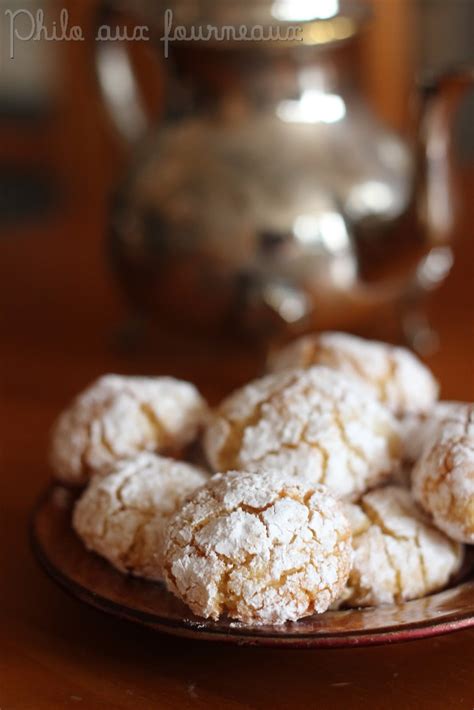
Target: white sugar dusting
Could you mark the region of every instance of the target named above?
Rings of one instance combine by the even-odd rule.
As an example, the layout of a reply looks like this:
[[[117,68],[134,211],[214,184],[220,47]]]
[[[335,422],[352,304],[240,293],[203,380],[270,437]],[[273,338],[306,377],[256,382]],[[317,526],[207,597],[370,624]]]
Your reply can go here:
[[[470,544],[474,544],[474,405],[451,405],[449,411],[445,416],[433,441],[425,449],[413,472],[413,494],[422,507],[431,515],[436,525],[453,539]]]
[[[290,368],[297,368],[321,365],[337,370],[364,382],[385,405],[398,416],[410,413],[421,413],[428,412],[438,396],[438,385],[432,374],[413,353],[406,349],[379,342],[365,340],[361,338],[343,333],[328,332],[320,334],[310,335],[298,339],[274,354],[269,361],[269,370],[275,372]]]
[[[267,471],[259,473],[232,472],[215,476],[189,500],[170,522],[165,555],[165,579],[170,590],[187,603],[196,615],[216,619],[224,614],[247,624],[279,624],[326,610],[343,589],[349,573],[352,555],[349,526],[340,504],[323,488],[289,479],[278,472]]]
[[[337,496],[352,499],[386,479],[398,462],[400,445],[397,420],[372,394],[367,388],[351,378],[324,367],[313,367],[306,370],[289,370],[254,381],[236,392],[224,401],[210,422],[205,434],[205,448],[213,470],[250,470],[273,467],[314,483],[323,483]]]
[[[400,602],[424,596],[445,586],[453,575],[459,570],[463,557],[463,547],[450,540],[441,532],[434,527],[416,506],[408,490],[394,486],[388,486],[366,494],[358,505],[348,505],[346,512],[350,520],[353,534],[354,560],[347,587],[340,601],[349,607],[370,606]]]
[[[199,469],[188,464],[171,460],[145,452],[133,460],[121,464],[107,476],[94,478],[75,506],[72,525],[87,547],[104,557],[122,572],[154,580],[162,580],[163,547],[168,520],[181,506],[185,498],[208,480],[207,475]]]
[[[207,417],[207,407],[194,385],[166,377],[153,378],[107,375],[100,378],[75,399],[71,406],[59,417],[52,434],[51,463],[57,477],[67,483],[84,484],[94,474],[107,472],[117,461],[134,456],[145,450],[160,453],[178,450],[195,439]]]

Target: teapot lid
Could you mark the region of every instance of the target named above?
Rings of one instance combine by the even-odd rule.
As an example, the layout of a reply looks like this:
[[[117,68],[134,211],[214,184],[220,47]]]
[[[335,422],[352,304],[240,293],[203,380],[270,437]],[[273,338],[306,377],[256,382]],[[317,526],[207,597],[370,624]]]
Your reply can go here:
[[[171,35],[171,42],[178,29],[181,36],[186,29],[192,40],[191,27],[199,35],[198,30],[209,33],[209,41],[220,40],[219,32],[226,31],[236,42],[245,38],[238,33],[247,31],[250,40],[253,32],[254,41],[266,37],[263,31],[273,27],[272,39],[278,41],[279,37],[276,31],[280,30],[284,39],[288,39],[288,31],[291,27],[304,44],[323,44],[346,39],[356,34],[360,26],[370,15],[370,10],[367,0],[176,0],[172,3],[161,0],[118,0],[113,4],[137,14],[149,23],[149,27],[161,30],[166,27]],[[221,38],[228,41],[229,37]]]

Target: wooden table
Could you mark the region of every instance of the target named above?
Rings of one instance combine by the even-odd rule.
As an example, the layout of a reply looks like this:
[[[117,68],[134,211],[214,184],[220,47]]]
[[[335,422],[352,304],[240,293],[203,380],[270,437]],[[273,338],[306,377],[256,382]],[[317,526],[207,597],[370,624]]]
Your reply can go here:
[[[40,710],[44,708],[207,708],[375,708],[431,709],[474,708],[474,630],[428,640],[387,647],[350,650],[301,652],[223,647],[167,638],[99,614],[65,595],[48,580],[32,558],[27,537],[28,517],[35,499],[50,477],[46,461],[47,433],[58,410],[77,391],[103,371],[170,373],[193,379],[213,398],[251,374],[252,364],[242,358],[218,367],[218,356],[192,358],[176,345],[134,358],[118,354],[111,345],[113,333],[123,317],[123,309],[102,257],[101,235],[105,224],[99,204],[57,218],[46,225],[0,239],[1,443],[2,494],[0,500],[0,706],[1,710]],[[472,236],[474,193],[472,177],[464,182],[468,208],[459,232],[458,259],[452,278],[434,298],[431,309],[441,335],[441,349],[429,362],[442,381],[444,397],[474,398],[474,242]]]

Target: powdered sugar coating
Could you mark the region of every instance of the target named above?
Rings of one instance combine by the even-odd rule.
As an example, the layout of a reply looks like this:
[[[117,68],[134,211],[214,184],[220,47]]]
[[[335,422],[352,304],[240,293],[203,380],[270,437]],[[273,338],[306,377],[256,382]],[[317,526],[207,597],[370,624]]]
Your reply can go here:
[[[416,499],[432,517],[435,524],[454,540],[474,544],[474,405],[465,404],[452,407],[450,414],[443,421],[437,436],[425,450],[413,472],[413,492]]]
[[[406,349],[375,341],[370,341],[348,334],[333,332],[326,332],[302,337],[294,341],[271,357],[269,363],[269,371],[276,372],[289,368],[306,367],[321,365],[340,371],[357,378],[370,387],[376,396],[398,416],[408,413],[428,412],[438,397],[438,384],[431,373],[413,353]]]
[[[195,439],[207,416],[207,405],[193,385],[168,377],[149,378],[106,375],[97,380],[75,399],[70,407],[59,417],[52,434],[51,463],[57,477],[68,483],[82,485],[95,473],[104,473],[119,460],[132,457],[143,451],[154,451],[158,453],[175,453]]]
[[[445,401],[441,401],[434,404],[429,413],[419,414],[410,414],[404,417],[400,421],[400,430],[405,460],[414,463],[419,459],[425,449],[442,430],[443,424],[453,418],[457,418],[460,412],[465,405],[459,402]]]
[[[427,519],[416,506],[408,490],[393,485],[367,493],[357,505],[348,505],[346,511],[351,523],[353,535],[354,560],[347,587],[341,599],[345,606],[354,607],[396,603],[421,597],[443,588],[459,569],[463,558],[463,547],[450,540],[431,525]]]
[[[215,470],[246,470],[265,467],[278,469],[308,480],[314,484],[323,482],[336,496],[354,498],[383,480],[393,469],[397,461],[399,442],[397,424],[393,417],[364,386],[340,373],[323,367],[314,367],[304,370],[286,370],[253,382],[234,393],[221,404],[206,430],[204,444],[209,461]]]
[[[144,452],[133,460],[123,462],[107,476],[93,478],[76,505],[73,516],[73,526],[87,548],[106,558],[110,563],[122,572],[155,580],[162,580],[163,549],[166,530],[169,519],[180,507],[187,496],[209,480],[206,474],[194,466]]]
[[[247,624],[279,624],[326,610],[343,589],[349,573],[352,555],[349,526],[341,505],[324,488],[285,477],[280,472],[267,471],[259,473],[235,472],[215,475],[205,487],[196,492],[170,522],[165,555],[165,579],[170,590],[184,601],[199,616],[216,619],[225,614]]]

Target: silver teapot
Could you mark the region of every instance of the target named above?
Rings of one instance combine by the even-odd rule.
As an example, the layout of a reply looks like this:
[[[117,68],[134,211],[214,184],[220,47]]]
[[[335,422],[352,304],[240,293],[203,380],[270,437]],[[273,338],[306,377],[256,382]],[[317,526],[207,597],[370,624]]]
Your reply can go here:
[[[447,76],[425,88],[416,139],[411,146],[375,119],[359,93],[351,46],[368,15],[364,2],[336,0],[227,0],[219,2],[181,0],[173,4],[173,12],[154,1],[106,5],[105,16],[110,23],[117,12],[133,12],[142,27],[150,28],[158,50],[170,55],[160,63],[166,75],[166,95],[161,118],[155,122],[147,115],[132,68],[127,43],[98,42],[97,67],[99,80],[118,128],[134,146],[132,163],[116,194],[111,215],[110,253],[114,268],[135,314],[206,333],[249,332],[267,340],[319,328],[375,329],[394,314],[415,346],[424,346],[427,332],[420,305],[423,295],[443,282],[452,264],[451,241],[454,215],[450,123],[462,95],[474,76],[468,71]],[[237,36],[242,27],[254,33],[249,42]]]

